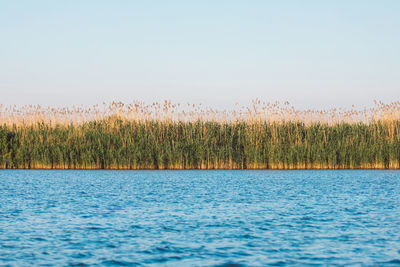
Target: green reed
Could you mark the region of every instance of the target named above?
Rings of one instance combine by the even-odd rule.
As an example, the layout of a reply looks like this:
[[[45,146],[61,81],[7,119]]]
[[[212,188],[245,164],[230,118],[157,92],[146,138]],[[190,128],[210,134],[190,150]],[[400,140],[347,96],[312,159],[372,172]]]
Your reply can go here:
[[[0,168],[112,169],[262,169],[375,168],[400,168],[400,119],[383,119],[366,122],[349,122],[341,121],[333,123],[313,121],[308,123],[302,121],[244,120],[228,120],[224,121],[200,119],[194,120],[186,120],[128,119],[122,116],[114,116],[77,123],[51,123],[45,120],[29,123],[4,123],[0,128]]]

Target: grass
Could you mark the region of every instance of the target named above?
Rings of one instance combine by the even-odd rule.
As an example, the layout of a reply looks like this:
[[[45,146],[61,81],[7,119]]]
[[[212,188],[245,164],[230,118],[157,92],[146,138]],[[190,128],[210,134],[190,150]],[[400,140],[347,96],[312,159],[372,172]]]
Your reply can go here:
[[[162,104],[156,103],[148,105],[139,102],[128,105],[114,102],[102,107],[46,108],[38,106],[12,107],[0,107],[0,168],[115,169],[330,169],[385,168],[400,169],[400,102],[388,104],[376,103],[374,108],[361,111],[352,110],[302,111],[296,110],[287,103],[283,105],[262,103],[257,99],[250,108],[242,107],[232,111],[217,111],[194,105],[176,105],[167,101]]]

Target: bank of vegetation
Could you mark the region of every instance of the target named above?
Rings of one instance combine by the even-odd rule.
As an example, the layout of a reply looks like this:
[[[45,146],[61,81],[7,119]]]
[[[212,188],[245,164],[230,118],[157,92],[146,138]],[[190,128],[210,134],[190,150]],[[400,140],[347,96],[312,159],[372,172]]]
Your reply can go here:
[[[190,105],[184,107],[170,103],[146,105],[142,103],[127,105],[116,103],[101,108],[97,106],[89,108],[77,107],[70,109],[43,108],[39,106],[13,107],[0,107],[0,168],[10,169],[17,168],[92,169],[313,169],[400,168],[400,129],[399,102],[386,105],[378,102],[373,109],[358,111],[331,110],[327,111],[298,111],[286,104],[264,104],[257,100],[250,108],[240,108],[235,111],[216,111]]]

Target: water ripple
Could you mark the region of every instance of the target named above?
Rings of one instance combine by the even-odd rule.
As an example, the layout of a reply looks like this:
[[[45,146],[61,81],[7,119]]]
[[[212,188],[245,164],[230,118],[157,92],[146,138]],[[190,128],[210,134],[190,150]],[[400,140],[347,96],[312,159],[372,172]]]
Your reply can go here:
[[[0,175],[0,266],[15,266],[45,265],[54,266],[159,266],[267,266],[342,265],[400,265],[400,172],[396,171],[158,171],[47,171],[1,170]]]

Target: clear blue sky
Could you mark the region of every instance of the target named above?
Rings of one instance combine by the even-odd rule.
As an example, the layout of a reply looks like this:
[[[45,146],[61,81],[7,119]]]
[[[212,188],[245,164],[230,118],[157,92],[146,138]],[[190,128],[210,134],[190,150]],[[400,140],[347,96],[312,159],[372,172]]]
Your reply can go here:
[[[43,104],[56,105],[91,104],[114,100],[130,101],[141,100],[148,102],[169,99],[175,102],[201,103],[218,107],[228,107],[236,102],[246,104],[256,97],[269,101],[282,101],[287,100],[299,108],[316,108],[361,106],[370,106],[375,98],[386,102],[400,100],[400,0],[385,0],[289,1],[246,0],[206,1],[136,1],[118,0],[34,1],[5,0],[0,2],[0,104]]]

